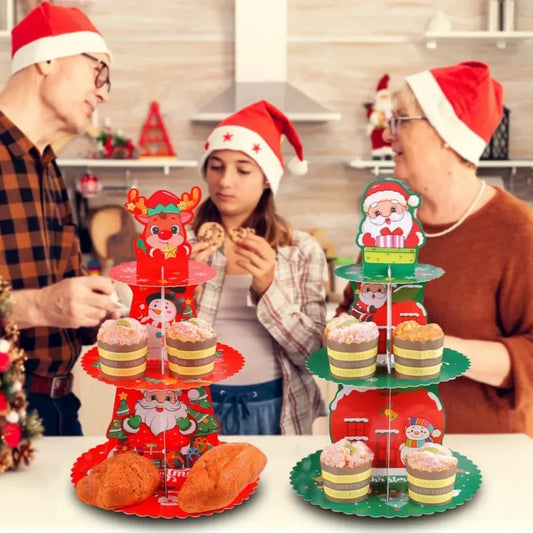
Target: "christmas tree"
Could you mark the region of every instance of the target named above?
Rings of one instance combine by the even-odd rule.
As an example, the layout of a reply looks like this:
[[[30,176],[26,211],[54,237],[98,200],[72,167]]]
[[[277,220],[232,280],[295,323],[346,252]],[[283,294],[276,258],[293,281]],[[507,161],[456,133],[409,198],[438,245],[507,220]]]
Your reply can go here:
[[[18,346],[19,331],[11,318],[13,303],[10,284],[0,278],[0,472],[18,469],[21,464],[29,465],[34,455],[33,440],[41,436],[43,431],[43,427],[36,411],[27,414],[27,400],[22,386],[24,381],[24,366],[25,356],[23,351]]]

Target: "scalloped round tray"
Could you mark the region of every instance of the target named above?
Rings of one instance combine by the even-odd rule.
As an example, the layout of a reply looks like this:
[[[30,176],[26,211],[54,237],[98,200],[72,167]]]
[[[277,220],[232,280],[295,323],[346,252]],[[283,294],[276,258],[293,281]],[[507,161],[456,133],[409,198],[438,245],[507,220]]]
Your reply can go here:
[[[205,516],[223,512],[233,508],[249,498],[251,494],[255,491],[258,481],[258,480],[245,487],[233,502],[226,507],[199,513],[187,513],[179,507],[177,495],[178,490],[169,490],[166,495],[162,487],[151,497],[145,501],[138,504],[115,509],[112,511],[123,513],[127,515],[135,515],[140,517],[163,518],[182,518]],[[101,444],[80,455],[74,464],[71,470],[71,481],[75,486],[80,479],[88,474],[91,468],[97,465],[107,458],[107,444]]]
[[[418,263],[415,268],[414,275],[410,277],[402,278],[396,278],[384,276],[369,276],[364,274],[363,269],[363,263],[344,265],[335,269],[334,274],[339,277],[350,281],[365,282],[369,282],[399,284],[403,284],[417,282],[427,282],[438,278],[444,274],[444,270],[438,267],[431,265]]]
[[[158,280],[157,282],[137,277],[137,260],[116,265],[109,270],[107,275],[115,280],[123,282],[131,286],[147,287],[180,286],[184,286],[197,285],[206,282],[215,277],[217,273],[216,269],[202,262],[193,261],[189,261],[189,276],[187,280],[178,283],[172,280]]]
[[[82,367],[90,376],[108,384],[130,389],[165,390],[171,388],[179,388],[184,389],[198,387],[218,382],[227,378],[238,372],[244,366],[244,358],[238,351],[226,345],[218,343],[216,349],[214,369],[211,375],[200,379],[190,378],[177,378],[170,375],[168,371],[168,365],[165,361],[164,373],[161,372],[161,362],[157,360],[151,360],[147,361],[145,376],[134,380],[113,380],[103,376],[100,371],[98,348],[94,347],[85,353],[82,357],[81,363]]]
[[[386,493],[386,477],[381,477],[378,481],[373,477],[371,483],[371,493],[367,499],[356,504],[335,503],[327,500],[323,491],[320,462],[321,449],[300,460],[293,468],[290,477],[291,485],[298,495],[310,503],[325,509],[346,514],[378,518],[410,517],[415,516],[428,515],[452,509],[463,504],[472,498],[480,487],[482,478],[479,468],[465,456],[453,452],[458,461],[454,495],[450,503],[444,506],[421,506],[410,501],[407,492],[407,480],[406,475],[389,476],[389,498],[387,502]]]
[[[468,358],[459,352],[446,348],[443,349],[442,365],[440,374],[437,378],[423,380],[419,379],[415,380],[401,379],[395,377],[394,373],[388,375],[386,366],[379,366],[376,373],[372,378],[356,380],[338,379],[331,375],[326,348],[322,348],[310,354],[306,362],[307,368],[314,374],[324,379],[340,384],[349,385],[369,389],[386,389],[409,388],[417,387],[440,383],[454,379],[464,373],[470,367],[470,362]]]

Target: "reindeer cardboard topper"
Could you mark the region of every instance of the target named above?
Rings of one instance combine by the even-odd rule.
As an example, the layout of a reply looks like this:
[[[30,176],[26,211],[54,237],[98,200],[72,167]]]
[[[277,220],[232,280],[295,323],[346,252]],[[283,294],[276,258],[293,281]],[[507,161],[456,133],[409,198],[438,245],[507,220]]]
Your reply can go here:
[[[139,195],[139,191],[135,188],[130,189],[125,207],[145,229],[134,241],[135,254],[137,261],[137,282],[159,284],[163,281],[179,284],[187,281],[189,274],[188,262],[191,249],[186,236],[185,225],[193,219],[193,209],[199,204],[201,197],[201,189],[193,186],[190,193],[184,193],[179,197],[166,190],[159,190],[153,193],[148,199]]]

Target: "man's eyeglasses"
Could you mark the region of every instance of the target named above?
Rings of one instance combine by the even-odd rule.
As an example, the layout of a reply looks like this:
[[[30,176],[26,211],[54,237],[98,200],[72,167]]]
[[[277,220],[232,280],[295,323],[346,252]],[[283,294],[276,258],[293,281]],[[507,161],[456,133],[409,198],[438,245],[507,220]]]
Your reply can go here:
[[[387,121],[387,125],[392,136],[396,136],[397,134],[398,128],[401,122],[405,121],[418,120],[428,120],[427,117],[421,116],[391,116]]]
[[[85,53],[81,53],[82,56],[86,57],[99,64],[95,69],[97,73],[95,80],[95,85],[97,90],[107,84],[107,90],[109,94],[111,86],[110,77],[110,73],[109,66],[103,61],[89,54]]]

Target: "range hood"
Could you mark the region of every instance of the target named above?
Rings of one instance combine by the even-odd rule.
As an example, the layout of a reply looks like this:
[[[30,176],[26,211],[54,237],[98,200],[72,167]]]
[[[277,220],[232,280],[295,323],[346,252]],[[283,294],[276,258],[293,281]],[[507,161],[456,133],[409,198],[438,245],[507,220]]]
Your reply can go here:
[[[287,83],[287,0],[235,0],[235,81],[232,86],[218,96],[192,117],[193,122],[218,122],[242,108],[262,99],[268,100],[286,114],[290,120],[297,122],[319,122],[340,120],[340,114],[331,112],[296,88]]]

